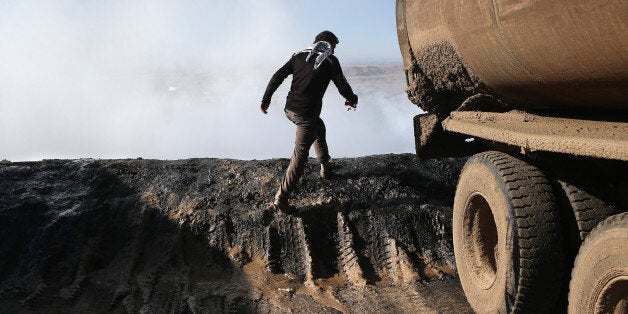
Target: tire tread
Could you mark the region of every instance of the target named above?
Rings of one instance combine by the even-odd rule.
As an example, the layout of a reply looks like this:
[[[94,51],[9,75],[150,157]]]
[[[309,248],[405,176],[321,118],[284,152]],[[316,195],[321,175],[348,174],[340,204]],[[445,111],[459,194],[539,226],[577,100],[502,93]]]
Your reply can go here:
[[[561,234],[559,215],[555,198],[550,184],[545,175],[538,169],[517,158],[501,152],[485,152],[472,157],[477,162],[492,166],[502,179],[512,205],[516,219],[516,244],[520,248],[514,251],[517,256],[512,256],[519,269],[516,275],[516,295],[509,311],[516,312],[543,312],[553,309],[556,305],[556,300],[566,277],[565,256]]]
[[[602,221],[616,212],[614,208],[603,201],[574,185],[563,181],[560,181],[561,186],[566,195],[574,214],[579,234],[580,241],[583,241],[596,226]]]
[[[570,289],[568,298],[569,302],[569,313],[573,313],[591,310],[585,307],[592,305],[586,303],[586,297],[582,299],[583,287],[592,287],[595,283],[589,282],[590,278],[583,277],[581,273],[591,273],[590,257],[598,254],[591,253],[599,249],[599,243],[606,242],[604,238],[609,230],[620,229],[624,229],[628,230],[628,212],[624,212],[608,217],[599,223],[593,228],[580,247],[579,252],[575,259],[574,266],[571,274]]]

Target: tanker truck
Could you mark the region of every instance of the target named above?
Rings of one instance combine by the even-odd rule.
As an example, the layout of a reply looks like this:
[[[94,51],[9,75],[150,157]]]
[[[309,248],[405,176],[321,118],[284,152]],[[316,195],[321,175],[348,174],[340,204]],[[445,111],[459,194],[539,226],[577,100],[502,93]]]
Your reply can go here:
[[[463,290],[472,308],[478,313],[545,312],[568,311],[572,313],[628,313],[628,155],[628,1],[542,0],[396,0],[396,14],[399,45],[403,59],[409,99],[421,109],[413,121],[418,159],[469,156],[459,177],[453,204],[452,233],[456,266]]]

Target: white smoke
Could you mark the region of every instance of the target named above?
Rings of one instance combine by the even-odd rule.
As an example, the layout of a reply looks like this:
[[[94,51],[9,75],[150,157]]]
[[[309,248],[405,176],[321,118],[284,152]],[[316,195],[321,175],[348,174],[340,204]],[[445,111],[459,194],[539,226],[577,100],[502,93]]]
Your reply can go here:
[[[19,160],[36,160],[46,158],[145,158],[174,159],[196,157],[223,157],[245,159],[289,157],[293,149],[294,127],[283,115],[283,107],[290,80],[290,76],[275,95],[268,115],[260,114],[259,103],[271,74],[289,58],[291,53],[308,45],[312,38],[297,38],[289,30],[299,26],[299,17],[292,17],[280,1],[228,1],[205,3],[194,1],[143,1],[94,2],[70,1],[28,1],[0,2],[0,159]],[[405,98],[402,81],[395,92],[371,86],[354,83],[349,79],[360,98],[358,111],[345,113],[342,99],[332,84],[326,96],[323,117],[326,121],[331,152],[336,157],[412,151],[412,116],[417,111]],[[345,64],[341,50],[350,47],[339,47],[339,56]]]

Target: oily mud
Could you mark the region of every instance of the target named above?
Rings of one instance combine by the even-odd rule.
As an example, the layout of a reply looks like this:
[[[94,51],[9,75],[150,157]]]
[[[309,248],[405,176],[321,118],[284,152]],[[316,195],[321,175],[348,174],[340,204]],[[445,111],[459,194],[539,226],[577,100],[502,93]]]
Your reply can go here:
[[[493,96],[494,92],[485,84],[465,64],[451,43],[447,42],[440,42],[426,47],[418,51],[410,51],[411,65],[407,70],[408,87],[406,91],[410,100],[425,111],[436,114],[442,119],[462,105],[465,100],[473,96],[482,96],[485,103],[488,98],[491,104],[500,102]]]
[[[464,160],[456,159],[417,161],[412,154],[375,156],[335,160],[340,168],[331,180],[318,178],[317,163],[312,159],[291,202],[299,209],[293,216],[274,211],[269,206],[280,178],[288,163],[287,159],[248,161],[217,159],[195,159],[175,161],[139,160],[53,160],[0,164],[0,309],[11,312],[174,312],[178,313],[271,312],[470,312],[457,278],[451,241],[451,208],[456,181]]]

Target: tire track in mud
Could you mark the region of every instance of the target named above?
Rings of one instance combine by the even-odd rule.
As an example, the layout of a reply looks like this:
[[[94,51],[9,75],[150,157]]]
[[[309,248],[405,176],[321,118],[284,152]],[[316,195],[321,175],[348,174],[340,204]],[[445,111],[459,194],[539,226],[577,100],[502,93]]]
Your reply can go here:
[[[316,163],[311,162],[295,195],[296,215],[289,215],[267,208],[278,182],[287,164],[287,160],[244,161],[211,159],[172,161],[136,160],[60,160],[0,165],[0,236],[4,239],[0,247],[0,306],[10,311],[85,311],[97,309],[119,312],[272,312],[303,311],[384,312],[440,311],[448,306],[457,312],[469,310],[456,278],[450,232],[451,206],[456,177],[462,165],[461,160],[418,162],[410,155],[386,155],[336,160],[341,167],[334,179],[324,181],[317,177]],[[429,296],[431,287],[447,292]]]

